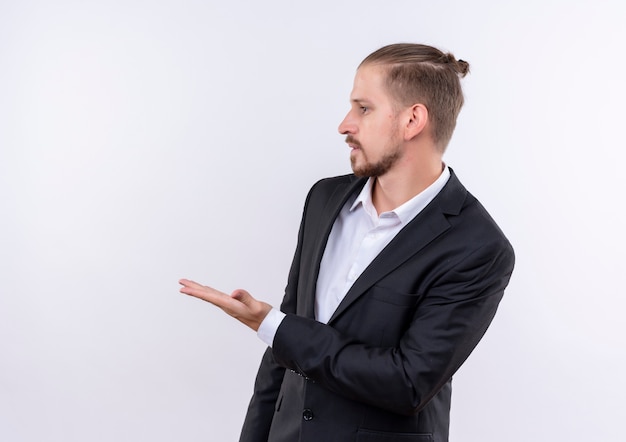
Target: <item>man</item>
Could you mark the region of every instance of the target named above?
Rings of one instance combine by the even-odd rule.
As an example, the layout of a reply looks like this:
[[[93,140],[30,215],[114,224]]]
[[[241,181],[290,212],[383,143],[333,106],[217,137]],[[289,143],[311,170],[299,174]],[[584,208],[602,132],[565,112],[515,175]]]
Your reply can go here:
[[[492,319],[513,270],[514,254],[509,242],[479,202],[461,184],[453,172],[441,159],[454,129],[463,100],[459,77],[468,73],[468,64],[427,45],[397,44],[381,48],[367,57],[358,68],[350,98],[351,108],[338,128],[351,149],[350,158],[354,174],[322,180],[314,185],[307,197],[296,250],[280,312],[241,289],[229,295],[188,280],[181,280],[181,292],[213,303],[252,329],[269,345],[262,361],[240,440],[245,442],[448,441],[451,378],[482,337]]]

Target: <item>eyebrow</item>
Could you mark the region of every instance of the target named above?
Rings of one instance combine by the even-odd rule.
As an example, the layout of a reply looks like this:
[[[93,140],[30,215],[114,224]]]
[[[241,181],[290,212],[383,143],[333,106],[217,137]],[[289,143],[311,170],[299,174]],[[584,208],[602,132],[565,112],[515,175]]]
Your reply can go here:
[[[354,98],[350,100],[351,103],[360,104],[371,104],[371,101],[370,101],[366,99],[358,98]]]

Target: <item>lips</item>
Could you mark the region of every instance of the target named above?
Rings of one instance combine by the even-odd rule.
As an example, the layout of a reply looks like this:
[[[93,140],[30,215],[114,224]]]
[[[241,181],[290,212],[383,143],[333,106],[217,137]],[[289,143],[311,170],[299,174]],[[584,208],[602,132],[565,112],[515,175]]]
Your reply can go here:
[[[347,136],[345,141],[352,150],[359,149],[361,148],[361,146],[359,142],[351,136],[349,136],[351,135]]]

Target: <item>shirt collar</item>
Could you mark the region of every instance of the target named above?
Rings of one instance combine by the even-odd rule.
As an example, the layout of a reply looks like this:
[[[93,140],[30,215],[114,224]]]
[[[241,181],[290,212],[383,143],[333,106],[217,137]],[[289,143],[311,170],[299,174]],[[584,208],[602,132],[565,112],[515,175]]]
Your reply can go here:
[[[393,214],[398,217],[403,224],[410,221],[430,203],[446,184],[450,176],[450,172],[448,166],[444,164],[443,170],[440,176],[428,187],[414,197],[393,210],[388,212],[381,213],[380,217],[386,214]],[[371,193],[375,178],[370,177],[353,203],[350,208],[351,213],[361,204],[365,211],[373,218],[379,218],[373,205]]]

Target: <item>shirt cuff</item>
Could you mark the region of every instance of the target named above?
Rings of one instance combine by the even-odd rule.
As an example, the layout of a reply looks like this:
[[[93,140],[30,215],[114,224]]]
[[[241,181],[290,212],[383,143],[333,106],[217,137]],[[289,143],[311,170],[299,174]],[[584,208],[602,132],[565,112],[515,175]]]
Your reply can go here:
[[[286,314],[275,308],[272,308],[260,325],[257,331],[257,336],[265,343],[270,347],[272,347],[274,338],[279,326],[284,318],[285,318]]]

